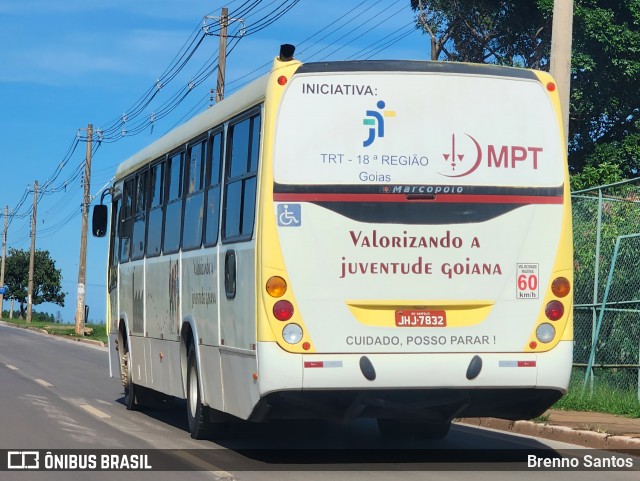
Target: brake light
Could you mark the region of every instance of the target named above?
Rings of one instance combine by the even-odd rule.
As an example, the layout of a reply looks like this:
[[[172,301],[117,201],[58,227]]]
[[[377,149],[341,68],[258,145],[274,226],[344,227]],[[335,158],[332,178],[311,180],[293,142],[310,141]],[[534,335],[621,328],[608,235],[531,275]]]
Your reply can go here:
[[[548,319],[555,321],[559,319],[563,316],[564,312],[564,306],[560,301],[554,300],[547,304],[545,310],[545,314]]]
[[[286,76],[279,76],[277,80],[278,84],[282,86],[286,85],[286,84],[288,80]]]
[[[293,306],[289,301],[285,300],[281,300],[276,302],[273,308],[273,313],[276,318],[281,321],[286,321],[290,319],[293,315],[294,310]]]

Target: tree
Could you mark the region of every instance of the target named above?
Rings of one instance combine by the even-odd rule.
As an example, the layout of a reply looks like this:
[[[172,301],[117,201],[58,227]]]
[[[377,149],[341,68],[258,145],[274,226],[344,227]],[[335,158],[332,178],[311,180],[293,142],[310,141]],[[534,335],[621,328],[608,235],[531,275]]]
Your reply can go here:
[[[56,269],[55,262],[51,258],[49,252],[44,250],[35,250],[32,303],[37,305],[47,301],[64,307],[65,294],[61,290],[61,283],[62,277],[60,269]],[[21,314],[24,318],[25,312],[25,304],[27,303],[30,253],[24,250],[10,249],[6,261],[5,284],[9,287],[10,296],[19,301]]]
[[[603,163],[617,164],[625,177],[636,177],[640,172],[640,90],[636,84],[640,74],[640,2],[636,0],[574,0],[574,15],[569,146],[569,161],[572,173],[580,172],[587,166],[596,167]],[[553,0],[523,0],[516,2],[501,0],[410,0],[412,8],[416,11],[417,25],[429,35],[432,48],[432,59],[500,64],[548,70],[549,62]]]
[[[548,56],[551,38],[551,19],[550,10],[539,8],[539,4],[550,3],[552,8],[552,1],[523,0],[518,2],[498,0],[410,0],[412,8],[417,12],[418,25],[429,35],[431,42],[431,60],[443,60],[520,66],[529,68],[548,69]]]

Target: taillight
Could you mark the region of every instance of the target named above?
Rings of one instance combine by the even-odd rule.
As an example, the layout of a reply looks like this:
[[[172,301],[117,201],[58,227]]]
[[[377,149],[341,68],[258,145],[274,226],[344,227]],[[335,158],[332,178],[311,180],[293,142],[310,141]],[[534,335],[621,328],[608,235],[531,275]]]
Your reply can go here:
[[[551,324],[547,323],[542,323],[544,324],[539,325],[536,331],[536,336],[539,341],[546,344],[551,342],[555,336],[555,328]]]
[[[285,76],[279,76],[277,80],[278,84],[282,86],[286,85],[286,84],[288,81],[287,77]]]
[[[549,302],[545,308],[545,314],[548,319],[555,321],[559,319],[563,316],[564,312],[564,306],[560,301],[554,300]]]
[[[290,344],[297,344],[302,340],[303,334],[302,328],[298,325],[294,323],[286,325],[283,330],[282,334],[285,341]]]
[[[552,283],[551,287],[553,294],[557,297],[561,298],[565,297],[569,294],[571,289],[569,281],[563,277],[557,277]]]
[[[286,321],[290,319],[293,315],[294,311],[293,305],[289,301],[285,300],[281,300],[276,302],[273,308],[273,313],[276,318],[281,321]]]
[[[285,294],[287,290],[287,286],[286,281],[282,278],[278,276],[273,276],[267,281],[266,286],[266,290],[270,296],[276,298],[280,298]]]

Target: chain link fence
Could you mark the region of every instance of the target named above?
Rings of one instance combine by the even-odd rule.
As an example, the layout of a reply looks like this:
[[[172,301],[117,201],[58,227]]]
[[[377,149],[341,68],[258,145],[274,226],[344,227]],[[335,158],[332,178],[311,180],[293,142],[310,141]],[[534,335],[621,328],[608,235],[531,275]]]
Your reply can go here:
[[[574,359],[573,388],[580,384],[583,395],[590,395],[597,391],[606,395],[627,396],[635,402],[640,401],[640,178],[629,181],[578,191],[572,193],[573,215],[575,277],[574,282]]]

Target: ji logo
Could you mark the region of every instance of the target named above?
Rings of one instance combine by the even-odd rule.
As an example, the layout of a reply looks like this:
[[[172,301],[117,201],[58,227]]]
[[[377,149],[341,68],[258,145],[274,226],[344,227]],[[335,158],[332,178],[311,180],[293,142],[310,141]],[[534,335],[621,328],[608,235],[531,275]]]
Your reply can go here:
[[[372,144],[377,137],[381,138],[384,137],[384,117],[395,117],[397,112],[390,110],[384,110],[382,113],[374,110],[366,110],[366,116],[363,120],[363,125],[369,126],[369,134],[367,139],[363,141],[363,147],[367,147]],[[376,105],[381,110],[385,108],[385,103],[383,100],[379,100]]]

